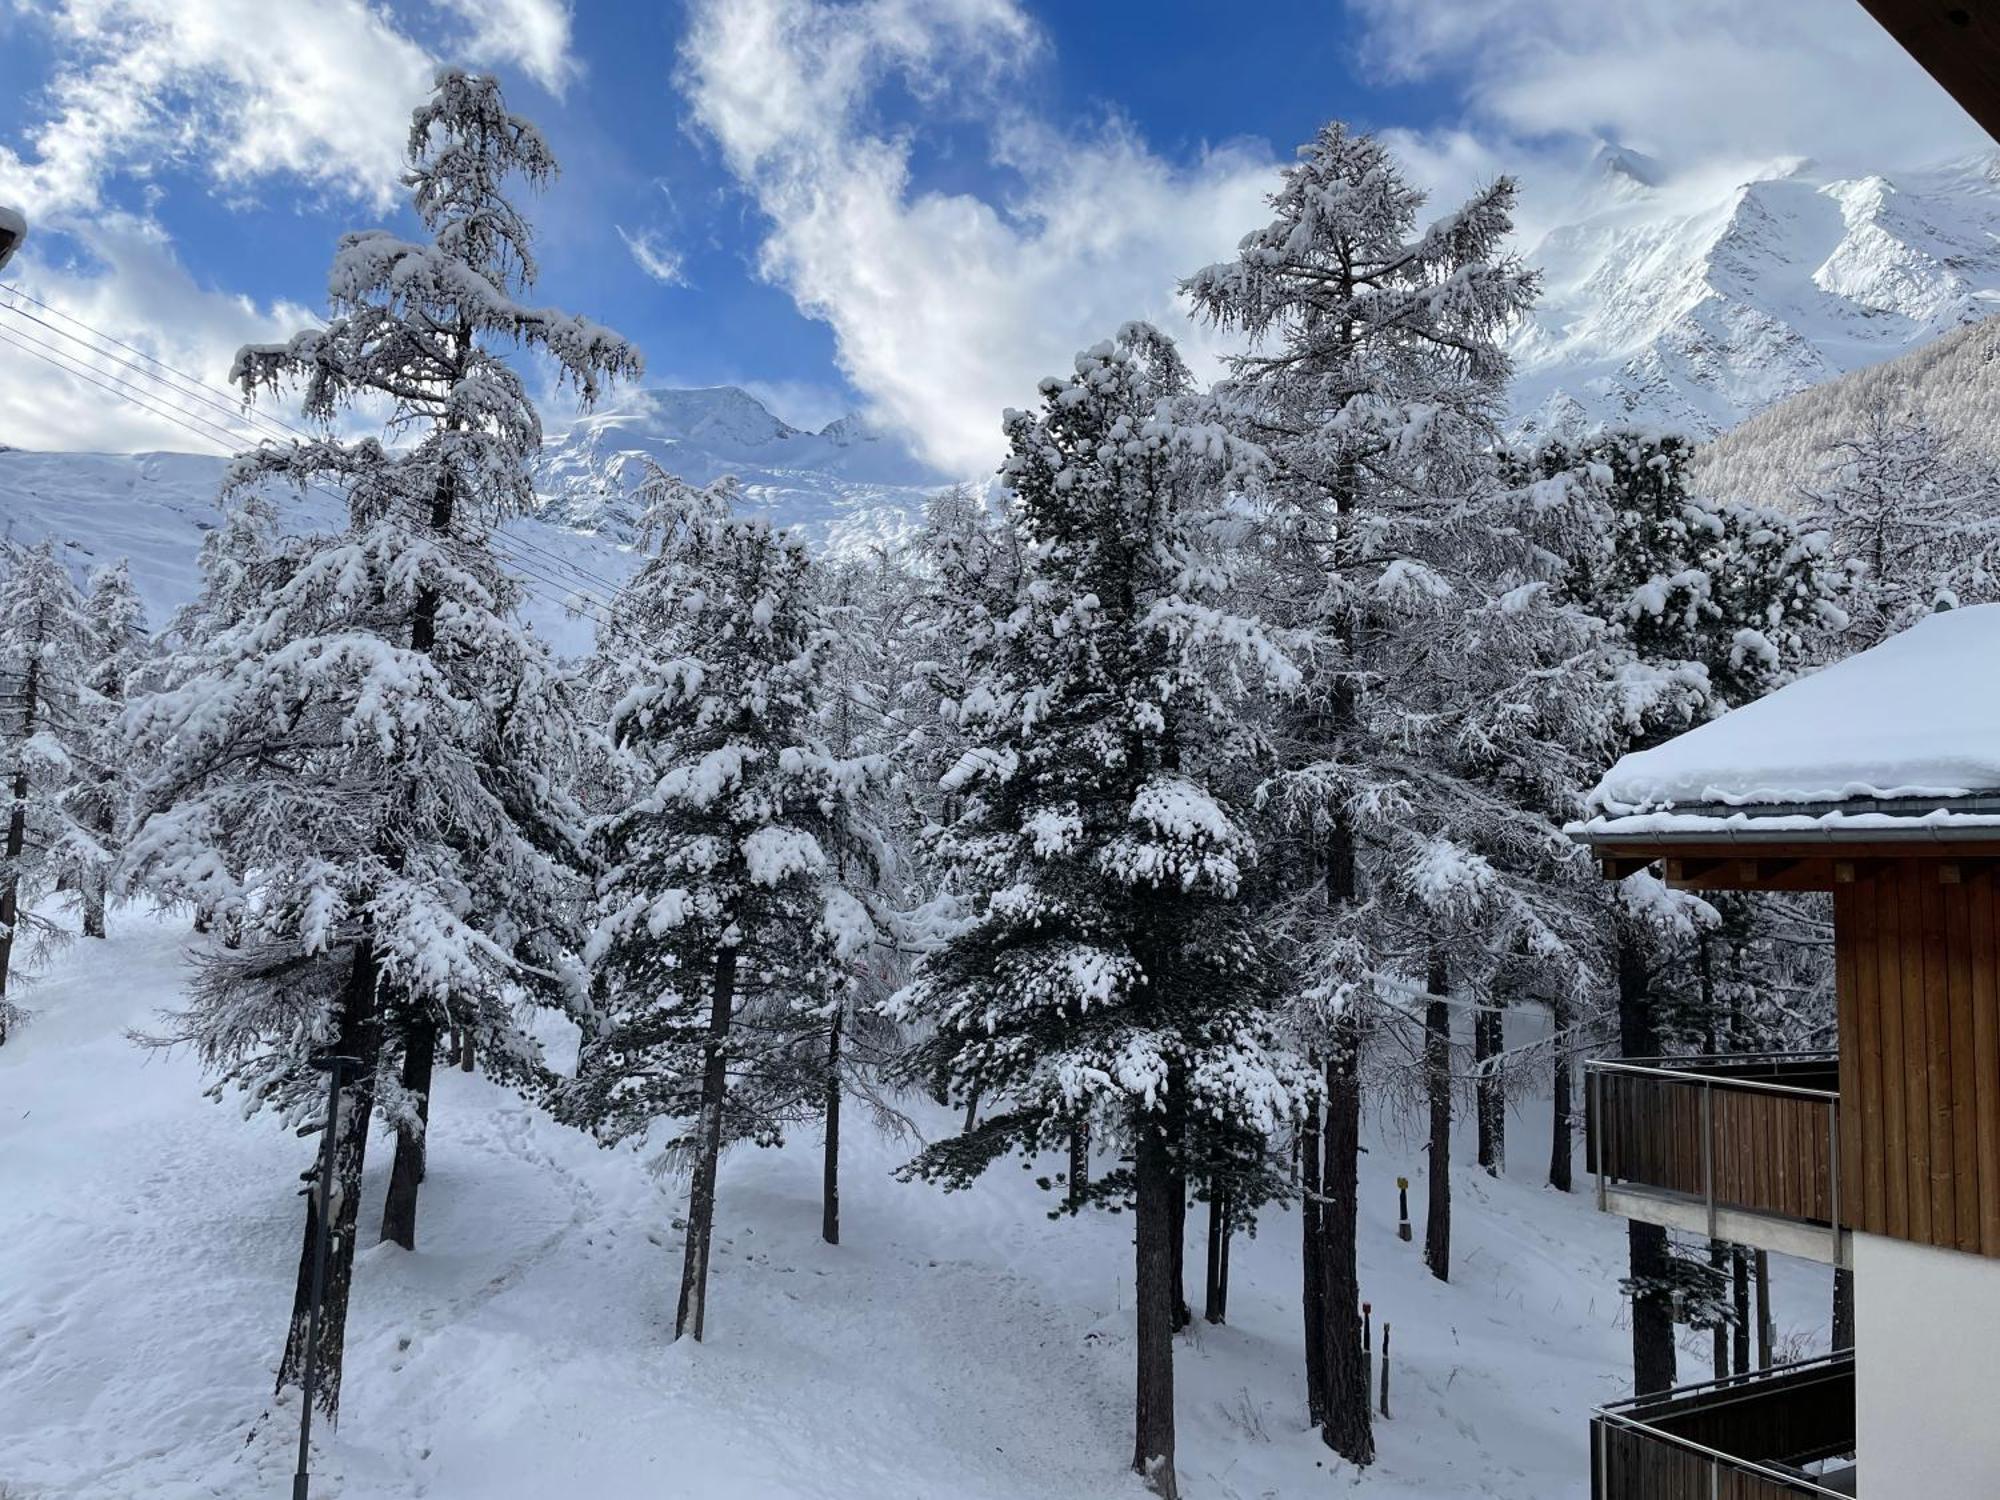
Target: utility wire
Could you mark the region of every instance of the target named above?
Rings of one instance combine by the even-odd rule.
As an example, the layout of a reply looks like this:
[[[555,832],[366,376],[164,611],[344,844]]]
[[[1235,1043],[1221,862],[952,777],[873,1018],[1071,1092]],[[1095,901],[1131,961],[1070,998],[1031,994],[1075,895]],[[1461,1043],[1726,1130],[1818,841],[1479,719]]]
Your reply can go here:
[[[241,438],[187,408],[164,409],[156,392],[143,390],[118,377],[84,367],[79,360],[18,329],[0,328],[0,342],[10,343],[59,370],[92,385],[233,454]],[[618,629],[610,617],[611,603],[583,589],[568,589],[505,548],[489,542],[490,551],[521,573],[558,592],[550,595],[520,582],[523,592],[560,610],[590,615],[608,628]],[[348,498],[324,484],[310,483],[302,487],[320,494],[344,507]],[[445,532],[446,537],[463,545],[477,545],[460,533]],[[407,501],[404,512],[413,522],[424,520]],[[578,599],[604,614],[593,615],[590,608],[576,608]]]
[[[269,439],[280,431],[310,441],[312,434],[280,418],[223,402],[218,390],[31,296],[14,284],[0,283],[0,290],[25,299],[196,387],[185,392],[131,360],[118,356],[15,306],[0,302],[0,309],[32,322],[154,383],[141,388],[115,375],[86,366],[77,356],[17,327],[0,326],[0,339],[74,377],[82,380],[235,455],[242,436],[172,397],[188,396],[259,437]],[[551,595],[517,579],[521,592],[561,611],[590,618],[599,630],[633,645],[646,646],[646,639],[614,616],[612,601],[546,576],[494,540],[493,536],[527,547],[619,594],[625,587],[524,538],[496,532],[485,541],[489,550],[521,573],[557,592]],[[849,697],[852,706],[910,728],[906,720],[889,709]],[[345,507],[348,497],[322,483],[304,485]],[[448,531],[444,535],[464,545],[478,545],[473,539]],[[407,510],[412,520],[424,520],[409,501]]]
[[[91,337],[126,350],[184,382],[189,389],[183,390],[131,359],[124,358],[15,305],[0,302],[0,310],[43,327],[94,355],[139,374],[179,399],[172,403],[186,412],[185,399],[190,397],[228,422],[239,424],[258,436],[284,441],[281,432],[305,441],[316,441],[315,435],[300,426],[235,399],[221,389],[190,376],[103,331],[28,294],[14,284],[0,283],[0,290],[30,302],[81,329]],[[590,583],[615,595],[623,585],[527,538],[496,527],[494,533],[514,548],[535,552],[551,565],[567,569]],[[36,339],[44,347],[52,350],[56,347]]]

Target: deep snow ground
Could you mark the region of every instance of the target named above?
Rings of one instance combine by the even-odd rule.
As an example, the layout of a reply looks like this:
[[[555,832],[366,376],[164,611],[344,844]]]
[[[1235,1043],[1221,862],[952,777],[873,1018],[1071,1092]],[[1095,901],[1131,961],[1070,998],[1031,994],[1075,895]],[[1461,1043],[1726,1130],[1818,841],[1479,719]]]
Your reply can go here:
[[[1095,1500],[1144,1494],[1130,1474],[1130,1221],[1103,1215],[1051,1222],[1032,1173],[1003,1165],[975,1190],[950,1196],[890,1178],[909,1150],[850,1115],[841,1247],[818,1243],[818,1140],[732,1155],[724,1165],[708,1343],[670,1345],[681,1187],[542,1118],[482,1078],[443,1074],[415,1255],[372,1243],[390,1152],[372,1147],[341,1426],[319,1444],[314,1495],[357,1500]],[[272,1408],[269,1385],[289,1300],[309,1143],[205,1098],[191,1057],[142,1052],[125,1035],[175,999],[187,936],[184,920],[119,911],[110,943],[76,943],[21,998],[37,1015],[0,1050],[0,1495],[9,1500],[176,1500],[289,1495],[296,1408]],[[1498,1182],[1455,1166],[1454,1282],[1437,1284],[1393,1231],[1397,1172],[1422,1204],[1422,1156],[1396,1132],[1373,1132],[1362,1173],[1365,1292],[1393,1327],[1392,1421],[1378,1424],[1379,1464],[1358,1479],[1305,1429],[1296,1301],[1297,1221],[1280,1212],[1234,1250],[1230,1326],[1196,1325],[1177,1348],[1181,1480],[1189,1500],[1260,1500],[1335,1492],[1409,1500],[1551,1500],[1584,1495],[1587,1409],[1620,1393],[1629,1355],[1617,1295],[1623,1225],[1538,1185],[1548,1140],[1540,1109],[1511,1119],[1512,1177]],[[1777,1268],[1784,1338],[1823,1339],[1826,1273],[1790,1263]],[[1202,1218],[1190,1213],[1189,1290],[1198,1296]],[[1684,1378],[1706,1375],[1705,1354],[1688,1353]]]

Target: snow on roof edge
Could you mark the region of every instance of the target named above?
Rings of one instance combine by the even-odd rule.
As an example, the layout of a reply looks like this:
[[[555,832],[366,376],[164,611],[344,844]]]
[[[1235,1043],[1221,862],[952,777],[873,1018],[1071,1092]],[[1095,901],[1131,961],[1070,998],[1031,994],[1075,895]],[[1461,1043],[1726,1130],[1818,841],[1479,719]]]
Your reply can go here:
[[[1813,810],[1807,825],[1841,812],[1840,804],[1922,801],[1932,804],[1982,800],[2000,793],[2000,695],[1984,689],[2000,659],[2000,604],[1941,611],[1888,639],[1652,748],[1627,754],[1604,776],[1587,800],[1590,828],[1610,821],[1664,814],[1722,828],[1729,820],[1718,808],[1770,808],[1761,823],[1787,809]],[[1915,809],[1885,813],[1869,807],[1867,816],[1887,816],[1905,825]]]

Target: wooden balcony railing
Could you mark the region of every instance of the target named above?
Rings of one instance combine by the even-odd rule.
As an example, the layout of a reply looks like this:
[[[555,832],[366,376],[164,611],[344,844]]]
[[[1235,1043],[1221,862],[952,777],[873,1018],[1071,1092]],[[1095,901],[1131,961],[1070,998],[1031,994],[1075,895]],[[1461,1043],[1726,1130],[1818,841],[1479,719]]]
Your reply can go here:
[[[1853,1355],[1850,1351],[1773,1369],[1694,1385],[1601,1408],[1592,1417],[1593,1500],[1793,1500],[1797,1497],[1854,1497],[1855,1399]]]
[[[1840,1262],[1841,1188],[1838,1063],[1832,1052],[1602,1061],[1586,1065],[1587,1165],[1596,1178],[1600,1208],[1615,1185],[1683,1200],[1706,1228],[1715,1238],[1718,1216],[1727,1212],[1776,1217],[1828,1228],[1832,1260]]]

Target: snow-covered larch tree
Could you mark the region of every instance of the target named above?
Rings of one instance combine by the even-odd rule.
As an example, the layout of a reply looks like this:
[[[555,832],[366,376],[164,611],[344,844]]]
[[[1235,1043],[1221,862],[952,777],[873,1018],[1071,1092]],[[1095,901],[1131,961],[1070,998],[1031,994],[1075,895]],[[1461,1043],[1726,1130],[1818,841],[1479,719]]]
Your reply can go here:
[[[1811,659],[1818,639],[1846,623],[1837,601],[1843,581],[1830,561],[1825,533],[1779,511],[1692,495],[1686,479],[1692,444],[1677,435],[1614,428],[1580,441],[1555,438],[1505,456],[1503,467],[1541,521],[1540,544],[1557,565],[1556,591],[1602,624],[1607,634],[1592,671],[1614,692],[1619,710],[1600,752],[1605,763],[1763,694]],[[1691,971],[1702,933],[1718,920],[1713,904],[1640,873],[1606,890],[1604,922],[1611,935],[1612,1006],[1621,1055],[1660,1056],[1674,1042],[1716,1034]],[[1628,1227],[1635,1388],[1641,1392],[1671,1388],[1677,1376],[1673,1327],[1679,1277],[1664,1229],[1634,1222]]]
[[[882,769],[876,757],[841,755],[827,743],[819,692],[832,637],[803,541],[760,516],[735,514],[727,485],[696,489],[654,469],[640,487],[644,533],[662,538],[658,551],[616,600],[599,645],[598,682],[616,693],[607,730],[622,762],[628,790],[591,830],[598,882],[588,952],[595,998],[576,1078],[563,1092],[563,1114],[608,1142],[647,1137],[664,1124],[664,1161],[689,1168],[691,1184],[675,1337],[703,1338],[720,1155],[728,1142],[779,1140],[785,1125],[823,1106],[823,1080],[796,1061],[802,1038],[821,1039],[856,978],[851,964],[878,939],[872,912],[859,894],[870,853],[856,814]]]
[[[1279,623],[1315,637],[1306,684],[1278,718],[1266,807],[1282,884],[1272,899],[1289,918],[1283,935],[1303,1027],[1324,1067],[1326,1103],[1321,1138],[1307,1155],[1304,1282],[1309,1411],[1330,1447],[1357,1464],[1374,1457],[1354,1239],[1364,1001],[1382,984],[1407,985],[1412,959],[1385,966],[1371,893],[1401,879],[1395,866],[1424,854],[1441,809],[1404,787],[1405,736],[1422,717],[1402,696],[1407,650],[1448,636],[1454,602],[1478,597],[1490,537],[1477,507],[1510,369],[1500,340],[1533,299],[1535,280],[1506,250],[1516,185],[1504,177],[1421,229],[1422,199],[1379,140],[1334,122],[1303,147],[1271,199],[1272,219],[1243,238],[1235,258],[1203,269],[1183,285],[1198,315],[1247,339],[1223,390],[1240,430],[1271,455],[1268,597],[1289,602]],[[1406,637],[1405,620],[1426,627]]]
[[[91,728],[96,721],[95,698],[85,680],[96,649],[85,603],[50,542],[29,548],[11,547],[0,561],[0,741],[0,764],[8,781],[4,844],[0,846],[0,1043],[21,1012],[8,998],[9,981],[25,955],[59,934],[37,909],[67,876],[72,882],[81,868],[97,868],[88,851],[99,847],[80,803],[92,763]]]
[[[330,321],[283,344],[242,349],[233,374],[246,393],[299,383],[308,417],[329,425],[351,409],[384,410],[392,442],[329,435],[243,454],[227,481],[232,492],[275,483],[336,488],[348,502],[343,531],[301,539],[272,560],[221,548],[208,557],[219,628],[196,651],[183,678],[126,715],[134,745],[155,764],[128,857],[135,877],[228,915],[240,945],[202,954],[188,1008],[174,1019],[168,1039],[189,1041],[222,1080],[336,1133],[334,1202],[309,1196],[297,1292],[278,1384],[297,1382],[303,1369],[315,1234],[322,1213],[334,1228],[319,1354],[322,1405],[335,1412],[368,1121],[378,1103],[398,1134],[383,1237],[413,1246],[436,1039],[447,1025],[477,1034],[490,1072],[541,1084],[539,1051],[520,1021],[527,1001],[572,1004],[582,996],[575,950],[581,822],[562,787],[575,736],[561,676],[513,614],[520,587],[500,569],[489,531],[532,502],[528,466],[542,444],[539,414],[502,350],[537,350],[588,404],[607,378],[637,372],[637,352],[595,322],[517,301],[534,277],[530,227],[504,191],[512,176],[540,186],[556,166],[535,128],[506,110],[495,81],[447,69],[411,121],[407,181],[424,240],[367,230],[342,237],[329,279]],[[340,1067],[339,1110],[326,1121],[314,1065]]]
[[[75,876],[82,896],[82,934],[101,939],[106,936],[106,892],[115,855],[115,840],[125,821],[130,775],[117,718],[150,659],[145,609],[132,582],[127,564],[123,560],[92,572],[84,608],[91,638],[91,658],[82,677],[89,694],[90,754],[88,767],[79,768],[76,816],[94,838],[82,848]]]
[[[1137,1410],[1134,1467],[1160,1495],[1175,1495],[1172,1336],[1180,1301],[1175,1240],[1186,1189],[1186,1138],[1197,1123],[1236,1127],[1265,1139],[1301,1114],[1313,1080],[1279,1043],[1266,1014],[1262,946],[1242,890],[1256,853],[1239,801],[1257,745],[1238,710],[1262,688],[1293,685],[1298,671],[1257,622],[1228,608],[1229,556],[1216,542],[1236,480],[1260,457],[1209,420],[1170,341],[1139,323],[1078,357],[1070,378],[1044,380],[1040,410],[1006,415],[1010,455],[1002,471],[1024,555],[1018,607],[996,622],[992,657],[955,707],[964,749],[943,780],[957,815],[935,833],[935,854],[954,869],[971,905],[970,921],[921,964],[896,1013],[932,1029],[909,1063],[913,1077],[944,1079],[957,1100],[982,1096],[987,1113],[968,1132],[933,1143],[905,1170],[956,1188],[1004,1154],[1066,1149],[1080,1125],[1129,1149],[1135,1166],[1091,1186],[1093,1199],[1136,1202]]]
[[[1828,651],[1841,656],[1868,648],[1934,610],[1990,600],[1996,595],[1996,547],[2000,547],[2000,481],[1991,464],[1974,461],[1919,416],[1897,417],[1875,407],[1857,431],[1830,445],[1820,458],[1820,470],[1804,493],[1812,523],[1828,533],[1830,557],[1848,572],[1848,627],[1825,641]]]

